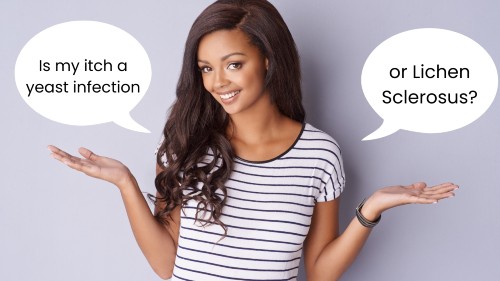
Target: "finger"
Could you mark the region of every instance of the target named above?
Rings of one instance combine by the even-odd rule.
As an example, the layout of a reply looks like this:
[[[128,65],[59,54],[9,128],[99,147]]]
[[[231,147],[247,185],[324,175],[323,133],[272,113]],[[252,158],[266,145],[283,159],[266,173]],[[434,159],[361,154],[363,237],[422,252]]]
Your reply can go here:
[[[69,164],[74,164],[79,162],[83,160],[82,159],[74,156],[52,145],[49,145],[48,148],[52,153],[51,156],[57,160],[58,160],[68,165]]]
[[[59,148],[53,145],[48,145],[47,147],[51,152],[55,152],[61,149],[59,149]]]
[[[443,184],[437,185],[426,189],[423,193],[428,195],[432,195],[446,193],[452,191],[453,191],[459,188],[458,185],[456,185],[452,183],[445,183]]]
[[[454,197],[455,195],[456,194],[452,191],[449,191],[445,192],[437,194],[426,196],[426,197],[434,199],[439,200],[447,198]]]
[[[80,149],[79,147],[79,152],[83,157],[92,161],[98,161],[100,157],[101,156],[99,156],[90,150],[86,148],[82,147]]]
[[[448,183],[443,183],[430,187],[428,187],[428,190],[438,189],[445,188],[451,186],[456,186],[456,185],[450,182],[446,182]]]
[[[414,196],[412,201],[414,201],[411,203],[418,204],[431,204],[438,203],[438,199],[431,198],[418,196]]]
[[[52,153],[50,156],[59,161],[64,162],[65,159],[67,159],[71,161],[75,161],[79,159],[81,159],[70,154],[65,152],[66,151],[61,150],[56,147],[52,146],[52,147],[48,149],[52,151]]]
[[[49,145],[47,148],[54,154],[58,155],[62,157],[72,157],[72,155],[60,149],[59,148],[52,145]]]
[[[99,173],[99,167],[95,165],[93,160],[87,159],[83,159],[72,155],[54,146],[50,145],[49,144],[48,149],[52,152],[51,156],[55,159],[61,162],[70,168],[86,174],[90,176],[94,176]],[[88,149],[84,149],[81,153],[89,158],[93,159],[100,158],[94,154]]]
[[[421,203],[425,204],[430,203],[436,203],[440,200],[453,197],[456,195],[451,191],[448,191],[448,192],[437,194],[430,195],[422,194],[414,198],[414,203]]]

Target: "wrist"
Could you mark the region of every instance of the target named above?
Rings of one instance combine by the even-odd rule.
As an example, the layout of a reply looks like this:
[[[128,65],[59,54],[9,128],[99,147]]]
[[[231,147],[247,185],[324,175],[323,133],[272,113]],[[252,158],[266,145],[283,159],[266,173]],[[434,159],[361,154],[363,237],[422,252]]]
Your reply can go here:
[[[129,172],[126,176],[122,177],[116,185],[120,191],[121,193],[125,193],[131,190],[134,190],[137,185],[137,182],[134,176],[130,173]]]
[[[377,208],[372,196],[370,196],[365,202],[362,207],[360,211],[361,214],[367,219],[371,221],[375,221],[376,220],[381,216],[382,212],[382,211]]]
[[[370,229],[374,227],[379,223],[381,219],[381,215],[375,216],[378,213],[372,209],[364,210],[364,206],[367,201],[365,198],[357,207],[356,210],[356,216],[360,224],[364,227]]]

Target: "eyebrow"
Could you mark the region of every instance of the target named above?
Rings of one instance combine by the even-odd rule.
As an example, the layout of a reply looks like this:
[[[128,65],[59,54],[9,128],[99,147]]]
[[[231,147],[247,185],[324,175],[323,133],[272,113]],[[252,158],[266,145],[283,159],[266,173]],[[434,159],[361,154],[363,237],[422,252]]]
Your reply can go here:
[[[221,61],[223,61],[227,59],[232,56],[238,55],[247,56],[246,54],[239,52],[234,52],[223,56],[222,58],[221,56]],[[199,59],[198,62],[207,63],[208,65],[208,62],[204,60]]]

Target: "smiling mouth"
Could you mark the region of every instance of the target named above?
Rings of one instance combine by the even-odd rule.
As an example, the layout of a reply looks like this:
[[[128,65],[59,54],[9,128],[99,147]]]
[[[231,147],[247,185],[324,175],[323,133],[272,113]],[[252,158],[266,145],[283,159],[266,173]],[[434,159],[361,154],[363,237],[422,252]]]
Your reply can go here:
[[[229,92],[230,93],[220,95],[220,96],[222,100],[226,100],[231,98],[235,96],[241,92],[238,89],[237,91]]]

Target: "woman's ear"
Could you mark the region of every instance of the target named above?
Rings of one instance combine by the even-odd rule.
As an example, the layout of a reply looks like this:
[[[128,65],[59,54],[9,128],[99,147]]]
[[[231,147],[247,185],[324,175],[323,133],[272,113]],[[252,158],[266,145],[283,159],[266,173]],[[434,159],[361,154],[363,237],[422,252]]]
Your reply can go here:
[[[267,72],[269,65],[269,61],[267,57],[265,60],[265,66]]]

